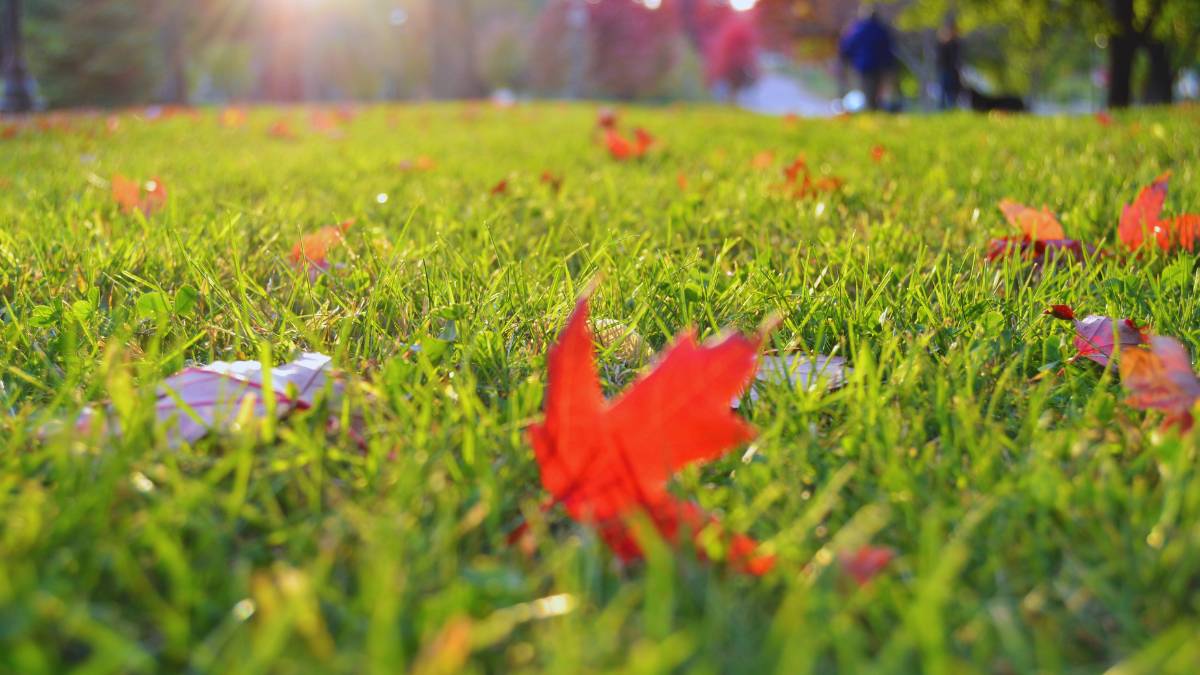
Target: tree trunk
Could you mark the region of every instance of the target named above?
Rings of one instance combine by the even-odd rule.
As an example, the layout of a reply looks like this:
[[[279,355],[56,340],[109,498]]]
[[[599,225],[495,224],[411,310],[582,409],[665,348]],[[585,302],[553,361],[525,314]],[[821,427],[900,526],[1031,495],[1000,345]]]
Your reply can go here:
[[[8,0],[0,14],[1,32],[4,41],[0,45],[0,71],[3,87],[0,102],[0,111],[15,112],[28,112],[39,106],[35,82],[26,70],[22,46],[20,0]]]
[[[180,105],[186,105],[188,101],[188,86],[186,72],[186,58],[184,45],[185,23],[184,11],[182,5],[173,3],[164,10],[166,14],[163,18],[163,30],[161,36],[165,65],[165,70],[162,97],[164,102]]]
[[[1151,39],[1146,45],[1149,57],[1149,73],[1145,91],[1145,102],[1152,104],[1169,104],[1173,102],[1173,95],[1175,75],[1171,62],[1168,47],[1163,41]]]
[[[1110,6],[1112,17],[1116,24],[1116,30],[1109,40],[1109,74],[1107,104],[1109,108],[1117,108],[1128,107],[1132,102],[1132,75],[1134,59],[1140,42],[1134,23],[1134,0],[1113,0]]]
[[[482,86],[475,70],[474,42],[475,38],[472,12],[469,0],[430,0],[432,57],[430,89],[435,97],[444,99],[477,97],[481,94]]]

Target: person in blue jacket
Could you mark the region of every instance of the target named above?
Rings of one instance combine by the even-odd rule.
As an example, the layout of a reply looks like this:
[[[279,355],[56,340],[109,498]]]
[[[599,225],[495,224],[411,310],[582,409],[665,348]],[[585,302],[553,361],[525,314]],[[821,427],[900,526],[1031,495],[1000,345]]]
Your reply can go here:
[[[850,26],[842,37],[839,44],[839,54],[843,62],[848,62],[858,74],[868,107],[873,110],[881,109],[885,81],[892,71],[896,63],[895,46],[891,30],[877,8],[871,5],[864,5],[861,17]]]

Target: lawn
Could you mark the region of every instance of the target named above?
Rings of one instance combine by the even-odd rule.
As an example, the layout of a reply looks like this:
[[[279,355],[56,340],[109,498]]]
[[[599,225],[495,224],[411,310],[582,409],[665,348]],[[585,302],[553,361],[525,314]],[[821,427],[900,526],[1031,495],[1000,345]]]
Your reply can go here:
[[[0,665],[2,672],[661,672],[1050,672],[1195,673],[1200,665],[1200,433],[1162,429],[1162,415],[1128,407],[1118,376],[1074,355],[1072,326],[1042,314],[1052,303],[1133,320],[1200,349],[1200,275],[1192,254],[1113,255],[1034,271],[1018,257],[987,264],[988,240],[1013,233],[996,204],[1005,197],[1052,209],[1069,235],[1114,251],[1121,208],[1162,171],[1174,171],[1167,212],[1200,211],[1200,109],[1149,110],[1114,119],[952,116],[782,120],[717,108],[621,109],[622,127],[644,126],[659,140],[644,158],[615,162],[599,142],[595,106],[545,105],[368,107],[345,122],[301,110],[257,109],[223,127],[219,109],[147,119],[145,112],[49,119],[0,140]],[[682,470],[670,486],[776,554],[775,568],[761,578],[738,572],[712,551],[645,538],[646,561],[622,565],[592,529],[549,507],[525,429],[540,419],[548,353],[579,294],[593,280],[592,315],[632,330],[656,352],[689,326],[705,337],[780,319],[767,347],[844,355],[854,371],[836,391],[765,384],[738,408],[760,436],[715,462]],[[238,359],[289,360],[302,350],[326,352],[345,377],[345,395],[304,411],[173,445],[153,419],[155,384],[187,365]],[[353,218],[343,243],[330,249],[328,271],[311,275],[289,259],[300,236]],[[166,205],[148,216],[120,211],[109,184],[114,174],[165,184]],[[784,165],[803,153],[815,177],[840,177],[842,187],[797,199],[779,189]],[[598,356],[607,394],[627,387],[643,364],[617,341]],[[838,561],[865,544],[892,549],[896,557],[869,582],[857,585]],[[73,431],[84,404],[111,405],[120,433]],[[289,117],[293,139],[266,131]],[[529,546],[508,543],[524,522]]]

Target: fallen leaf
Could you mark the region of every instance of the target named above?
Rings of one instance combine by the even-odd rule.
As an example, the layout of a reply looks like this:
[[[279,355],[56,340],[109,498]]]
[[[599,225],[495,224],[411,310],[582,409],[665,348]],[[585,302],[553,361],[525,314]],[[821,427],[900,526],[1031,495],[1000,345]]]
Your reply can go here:
[[[304,235],[294,246],[290,255],[291,262],[295,265],[305,264],[309,267],[310,279],[314,277],[321,271],[327,270],[329,266],[327,257],[330,250],[344,242],[344,236],[356,221],[352,219],[335,226],[326,226],[312,233]]]
[[[167,199],[165,184],[158,178],[154,178],[148,181],[143,185],[117,173],[111,180],[112,196],[122,212],[128,214],[138,209],[147,217],[164,207]]]
[[[267,413],[267,404],[263,394],[263,366],[259,361],[217,362],[203,366],[187,368],[165,380],[159,388],[155,408],[157,421],[168,424],[167,437],[172,446],[182,442],[193,443],[212,430],[230,430],[246,410],[251,420],[262,419]],[[281,419],[294,410],[311,407],[318,392],[324,388],[330,372],[331,357],[316,353],[305,353],[294,361],[271,369],[270,387],[275,396],[275,416]],[[76,423],[77,432],[89,432],[98,424],[117,432],[116,423],[97,419],[97,413],[88,407]]]
[[[1145,344],[1149,339],[1148,333],[1129,318],[1117,320],[1107,316],[1090,315],[1078,320],[1070,305],[1054,305],[1043,313],[1059,319],[1072,322],[1077,330],[1073,341],[1078,353],[1072,360],[1081,357],[1091,360],[1105,367],[1109,367],[1111,360],[1123,353],[1125,348]]]
[[[268,128],[268,134],[275,138],[287,140],[292,140],[297,137],[291,126],[290,122],[286,119],[279,119]]]
[[[714,459],[754,437],[754,429],[732,412],[728,402],[748,385],[754,375],[759,339],[733,334],[718,342],[700,345],[689,331],[678,338],[653,369],[610,402],[604,399],[594,360],[592,335],[587,324],[587,297],[580,299],[557,344],[549,351],[544,421],[529,427],[528,436],[538,462],[543,486],[574,520],[595,525],[617,555],[625,560],[638,558],[642,553],[626,522],[633,513],[644,512],[666,540],[676,542],[681,529],[697,536],[701,530],[720,525],[696,506],[679,501],[667,491],[667,481],[678,470],[690,464]],[[774,559],[755,555],[756,545],[749,539],[727,537],[730,563],[755,575],[769,570]]]
[[[237,107],[227,107],[220,113],[219,122],[222,127],[229,128],[239,128],[245,124],[248,115],[244,109]]]
[[[1004,199],[1000,202],[999,207],[1009,223],[1021,230],[1024,236],[1034,241],[1049,241],[1066,239],[1066,235],[1059,221],[1046,206],[1039,210],[1031,208],[1009,199]]]
[[[1195,251],[1197,241],[1200,237],[1200,214],[1187,214],[1168,220],[1168,229],[1174,233],[1176,239],[1181,247],[1189,252]]]
[[[332,135],[340,133],[340,129],[341,121],[337,115],[325,110],[318,109],[311,111],[309,120],[311,126],[316,132]]]
[[[131,213],[139,205],[141,194],[141,187],[139,183],[119,174],[115,174],[111,180],[111,185],[112,197],[123,213]]]
[[[838,356],[814,355],[810,357],[799,353],[781,355],[765,355],[760,358],[756,379],[763,382],[813,390],[822,385],[829,390],[840,388],[845,385],[847,375],[852,371],[845,364],[845,358]],[[751,397],[756,398],[752,387]]]
[[[396,167],[403,172],[420,171],[429,171],[436,168],[436,162],[431,158],[425,155],[420,155],[414,160],[407,159],[399,161]]]
[[[840,177],[826,176],[814,178],[807,164],[805,157],[801,155],[783,169],[784,183],[777,187],[797,199],[806,199],[818,196],[824,193],[834,192],[841,188],[844,182]]]
[[[657,143],[657,139],[644,129],[640,127],[634,129],[634,133],[637,156],[642,156],[652,147]]]
[[[622,161],[636,157],[636,146],[627,139],[618,131],[614,129],[608,129],[605,133],[605,140],[606,146],[611,157],[618,161]]]
[[[1158,177],[1153,183],[1142,190],[1135,201],[1131,204],[1124,206],[1118,227],[1118,239],[1131,251],[1136,251],[1147,243],[1145,239],[1147,234],[1153,235],[1160,248],[1167,251],[1171,246],[1171,238],[1169,230],[1163,224],[1160,217],[1168,191],[1171,172],[1166,172]]]
[[[768,150],[757,153],[751,160],[751,167],[758,170],[765,170],[771,168],[775,162],[775,154]]]
[[[895,552],[890,548],[865,545],[851,553],[843,553],[840,557],[840,563],[843,571],[850,575],[859,586],[865,585],[881,572],[895,557]]]
[[[1193,370],[1187,349],[1175,339],[1164,336],[1155,336],[1150,339],[1148,348],[1129,349],[1122,353],[1120,368],[1122,383],[1129,392],[1127,404],[1143,410],[1158,410],[1166,414],[1165,426],[1176,426],[1186,433],[1194,424],[1193,409],[1200,398],[1200,381]]]

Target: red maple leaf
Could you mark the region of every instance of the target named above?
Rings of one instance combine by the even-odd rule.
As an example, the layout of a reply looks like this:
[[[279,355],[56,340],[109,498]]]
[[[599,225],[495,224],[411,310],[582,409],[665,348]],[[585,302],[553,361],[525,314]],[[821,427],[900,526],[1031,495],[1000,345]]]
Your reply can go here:
[[[642,156],[652,147],[657,143],[656,138],[644,129],[640,127],[634,129],[634,140],[637,157]]]
[[[721,524],[693,504],[679,501],[667,491],[667,481],[678,470],[690,464],[714,459],[754,437],[754,430],[731,410],[730,401],[744,390],[754,376],[760,340],[735,333],[715,343],[699,345],[691,331],[680,336],[653,370],[611,401],[604,398],[594,359],[593,336],[587,325],[588,307],[586,296],[577,305],[557,344],[549,352],[544,422],[529,427],[528,435],[538,462],[543,486],[574,520],[597,525],[602,537],[621,559],[637,559],[642,551],[628,527],[628,516],[644,512],[665,540],[676,541],[682,530],[695,534]],[[773,566],[773,556],[756,556],[753,539],[726,535],[727,558],[739,568],[757,575]]]
[[[1194,252],[1197,240],[1200,239],[1200,214],[1185,214],[1187,215],[1178,216],[1168,221],[1168,229],[1176,234],[1180,246],[1190,252]]]
[[[1178,246],[1190,252],[1194,251],[1196,239],[1200,236],[1200,214],[1187,214],[1165,219],[1161,214],[1168,192],[1170,172],[1166,172],[1141,191],[1134,203],[1124,207],[1118,227],[1118,239],[1131,251],[1136,251],[1149,245],[1151,236],[1161,250],[1169,251]]]
[[[1151,235],[1162,250],[1169,250],[1172,244],[1170,230],[1161,219],[1161,213],[1168,193],[1170,172],[1166,172],[1158,177],[1151,185],[1142,189],[1135,201],[1131,204],[1124,206],[1118,227],[1118,239],[1131,251],[1136,251],[1148,243],[1146,236]]]
[[[608,129],[605,133],[605,143],[611,157],[616,160],[621,161],[634,157],[636,152],[634,144],[627,139],[618,131],[614,129]]]
[[[1122,353],[1120,368],[1122,382],[1130,393],[1127,403],[1141,409],[1155,409],[1166,413],[1165,426],[1178,426],[1184,433],[1194,425],[1193,409],[1200,398],[1200,381],[1193,370],[1187,349],[1175,339],[1163,336],[1155,336],[1149,339],[1149,348],[1130,349]]]
[[[885,568],[895,557],[895,551],[889,548],[865,545],[855,551],[839,557],[842,569],[852,577],[859,586],[865,585]]]
[[[1073,341],[1078,353],[1072,360],[1082,357],[1093,361],[1107,368],[1115,355],[1119,356],[1125,348],[1146,344],[1150,338],[1147,332],[1130,319],[1115,319],[1106,316],[1090,315],[1078,320],[1073,310],[1069,305],[1054,305],[1043,313],[1059,319],[1073,322],[1077,333]]]
[[[779,188],[786,192],[790,192],[794,199],[806,199],[818,196],[823,193],[834,192],[841,188],[844,182],[841,178],[834,176],[826,176],[814,178],[803,155],[800,155],[791,163],[784,168],[784,183]]]

